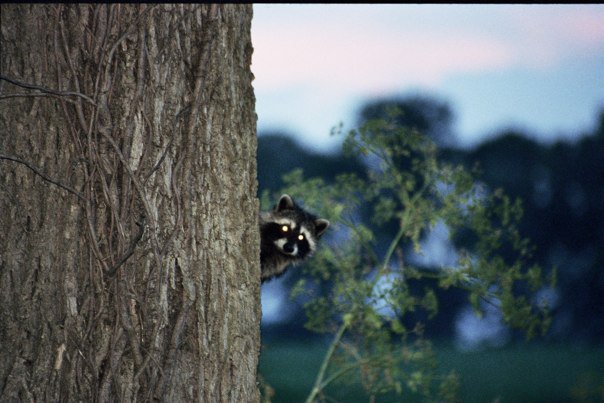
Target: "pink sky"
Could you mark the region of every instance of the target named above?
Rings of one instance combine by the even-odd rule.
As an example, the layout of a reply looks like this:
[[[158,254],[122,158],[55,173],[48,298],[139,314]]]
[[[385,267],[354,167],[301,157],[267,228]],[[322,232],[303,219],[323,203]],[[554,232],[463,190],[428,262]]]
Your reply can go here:
[[[329,128],[345,117],[355,100],[420,88],[438,92],[444,83],[459,75],[525,69],[544,72],[557,68],[560,64],[604,53],[604,6],[597,5],[371,5],[254,5],[252,33],[254,52],[252,69],[256,77],[254,84],[258,101],[259,125],[285,126],[290,122],[294,129],[317,132],[319,123],[327,126],[321,133],[329,133]],[[284,111],[283,100],[287,100],[299,110],[306,103],[323,102],[322,108],[311,104],[303,119],[312,119],[316,125],[314,129]]]
[[[513,34],[508,36],[494,32],[477,32],[476,28],[460,19],[451,21],[449,26],[428,26],[433,21],[429,15],[435,6],[427,7],[422,13],[422,7],[408,6],[376,5],[372,6],[332,5],[306,5],[307,8],[325,8],[336,15],[342,10],[359,11],[358,15],[351,14],[339,21],[330,19],[328,14],[316,13],[298,16],[297,10],[302,6],[290,5],[272,6],[264,5],[263,16],[255,18],[268,19],[273,12],[277,20],[266,24],[255,21],[253,30],[254,52],[253,66],[257,78],[268,88],[314,82],[334,86],[351,86],[366,90],[403,84],[436,84],[448,74],[489,69],[503,69],[512,66],[547,67],[577,52],[591,52],[604,49],[604,6],[481,6],[476,8],[498,15],[497,22],[503,31],[508,30]],[[381,24],[379,18],[394,14],[399,16],[399,24]],[[407,21],[416,18],[425,23],[420,27]],[[451,7],[468,8],[463,6],[437,6],[442,12]],[[364,10],[373,10],[370,17],[366,17]]]

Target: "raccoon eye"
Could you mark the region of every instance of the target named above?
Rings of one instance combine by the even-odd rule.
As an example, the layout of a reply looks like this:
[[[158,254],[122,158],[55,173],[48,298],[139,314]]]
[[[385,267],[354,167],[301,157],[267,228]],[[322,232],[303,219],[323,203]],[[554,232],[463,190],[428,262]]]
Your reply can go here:
[[[300,234],[299,236],[298,234],[298,240],[302,241],[303,239],[304,241],[304,235]]]
[[[281,228],[282,232],[287,232],[289,231],[289,227],[287,225],[283,225]]]

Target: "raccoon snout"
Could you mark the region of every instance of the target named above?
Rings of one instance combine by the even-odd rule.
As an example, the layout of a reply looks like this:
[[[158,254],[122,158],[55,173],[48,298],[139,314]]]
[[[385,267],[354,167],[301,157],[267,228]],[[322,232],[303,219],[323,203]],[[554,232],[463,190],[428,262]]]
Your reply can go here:
[[[294,243],[286,243],[283,247],[283,251],[288,254],[295,255],[297,252],[297,245]]]

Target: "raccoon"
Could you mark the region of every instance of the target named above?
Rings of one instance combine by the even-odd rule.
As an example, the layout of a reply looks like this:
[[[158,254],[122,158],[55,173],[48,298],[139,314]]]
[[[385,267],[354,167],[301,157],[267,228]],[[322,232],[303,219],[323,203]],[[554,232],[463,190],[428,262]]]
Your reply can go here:
[[[299,263],[311,255],[315,250],[318,241],[330,224],[328,220],[319,218],[298,206],[289,195],[285,194],[280,197],[279,201],[270,212],[260,212],[261,258],[261,278],[263,282],[283,274],[289,265]]]

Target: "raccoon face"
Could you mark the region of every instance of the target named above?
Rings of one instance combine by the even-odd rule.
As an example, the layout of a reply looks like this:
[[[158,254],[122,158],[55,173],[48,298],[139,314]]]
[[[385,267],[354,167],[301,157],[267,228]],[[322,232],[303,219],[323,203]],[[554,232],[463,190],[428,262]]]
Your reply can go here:
[[[280,218],[275,218],[274,221],[267,225],[265,229],[265,235],[270,242],[272,242],[277,251],[292,258],[303,259],[314,251],[316,247],[316,240],[321,234],[317,235],[316,224],[314,226],[307,222],[297,222],[290,218],[282,217]]]
[[[317,242],[329,225],[328,220],[318,218],[295,204],[289,195],[283,195],[271,212],[262,213],[260,217],[262,275],[263,281],[283,273],[289,264],[294,264],[308,257],[315,251]]]

